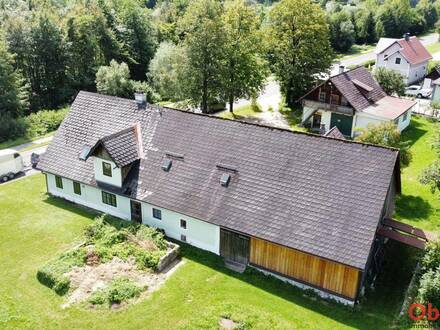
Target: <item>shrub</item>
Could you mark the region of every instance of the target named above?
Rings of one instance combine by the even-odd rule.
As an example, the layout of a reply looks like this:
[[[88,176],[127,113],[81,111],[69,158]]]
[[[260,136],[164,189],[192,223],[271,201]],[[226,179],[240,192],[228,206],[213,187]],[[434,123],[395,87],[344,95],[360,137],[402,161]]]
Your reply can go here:
[[[37,278],[40,282],[48,287],[53,289],[57,294],[62,295],[66,294],[70,287],[70,282],[68,278],[64,274],[68,272],[75,266],[82,266],[85,264],[87,256],[86,250],[83,248],[79,248],[67,252],[63,254],[58,258],[52,261],[40,268],[37,272]]]
[[[16,118],[6,117],[1,119],[0,126],[0,142],[24,136],[24,137],[31,138],[41,136],[56,130],[60,125],[69,110],[66,108],[59,110],[42,110],[25,117],[14,119]]]
[[[419,297],[423,303],[431,303],[435,306],[440,306],[440,267],[435,270],[430,270],[423,274],[420,281],[419,293]]]
[[[110,305],[114,303],[120,303],[126,301],[131,298],[138,297],[144,288],[139,287],[136,283],[129,279],[124,277],[120,277],[112,280],[108,287],[98,290],[94,293],[91,296],[88,300],[91,304],[98,305],[102,305],[106,304]]]
[[[421,263],[423,272],[426,272],[430,270],[435,270],[439,268],[440,266],[440,240],[435,240],[429,242],[426,248],[425,253],[422,259]]]
[[[159,250],[166,250],[167,248],[167,243],[164,237],[164,234],[156,229],[151,227],[144,226],[140,226],[137,231],[136,233],[136,237],[141,240],[149,240],[153,241],[156,246]]]
[[[26,126],[24,120],[21,118],[16,119],[8,116],[6,116],[1,119],[0,126],[0,142],[2,142],[10,139],[14,139],[19,137],[25,135],[26,130]]]

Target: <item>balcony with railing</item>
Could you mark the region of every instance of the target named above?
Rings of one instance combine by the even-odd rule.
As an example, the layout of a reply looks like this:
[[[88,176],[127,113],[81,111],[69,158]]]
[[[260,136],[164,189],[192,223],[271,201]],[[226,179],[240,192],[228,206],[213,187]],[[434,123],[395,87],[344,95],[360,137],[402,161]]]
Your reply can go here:
[[[317,101],[309,100],[304,99],[302,102],[304,107],[307,107],[315,110],[313,112],[320,110],[329,111],[346,115],[354,115],[354,109],[348,106],[346,106],[335,104],[325,103]]]

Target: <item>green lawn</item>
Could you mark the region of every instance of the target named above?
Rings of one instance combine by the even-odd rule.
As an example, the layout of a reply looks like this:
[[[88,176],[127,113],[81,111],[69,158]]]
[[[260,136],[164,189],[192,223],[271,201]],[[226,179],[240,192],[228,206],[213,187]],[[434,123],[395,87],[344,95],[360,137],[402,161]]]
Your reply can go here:
[[[440,42],[436,42],[436,43],[431,44],[427,46],[426,47],[428,51],[432,54],[439,52],[440,52]]]
[[[159,290],[145,300],[121,310],[85,310],[76,306],[61,310],[63,299],[37,281],[36,272],[39,267],[78,241],[83,227],[93,221],[94,215],[65,201],[45,195],[45,184],[43,175],[34,176],[0,186],[0,329],[76,329],[80,328],[107,329],[172,329],[176,328],[193,329],[217,329],[220,316],[228,316],[238,322],[243,322],[247,328],[266,329],[387,329],[399,311],[404,289],[408,282],[414,264],[410,250],[397,244],[389,244],[386,269],[378,281],[377,289],[359,306],[353,309],[308,297],[304,292],[272,278],[268,278],[254,271],[247,271],[243,274],[234,273],[224,268],[220,257],[183,245],[182,252],[185,264],[176,271]]]
[[[343,59],[345,60],[363,54],[370,52],[374,50],[376,46],[375,44],[373,45],[364,44],[360,45],[356,44],[353,44],[351,48],[346,52],[344,53],[340,53],[336,54],[336,55],[338,59]]]
[[[413,116],[410,127],[403,132],[403,140],[410,140],[412,143],[411,149],[413,158],[408,167],[402,169],[402,195],[397,199],[396,206],[396,218],[415,226],[431,231],[440,230],[440,193],[432,194],[429,187],[420,183],[418,179],[420,174],[424,168],[428,166],[436,157],[435,151],[431,148],[430,141],[435,133],[436,129],[436,123],[423,117]]]
[[[218,116],[222,118],[233,119],[243,120],[247,118],[258,117],[259,115],[262,111],[258,108],[256,108],[251,105],[245,105],[234,109],[234,112],[232,113],[228,110],[221,112]]]

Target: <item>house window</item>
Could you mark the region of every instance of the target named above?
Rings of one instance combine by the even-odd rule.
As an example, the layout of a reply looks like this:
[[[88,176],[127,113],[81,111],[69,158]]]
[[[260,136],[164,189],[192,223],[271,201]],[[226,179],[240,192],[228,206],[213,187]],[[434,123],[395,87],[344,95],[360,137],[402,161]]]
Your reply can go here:
[[[400,64],[401,62],[401,58],[398,58],[398,56],[395,60],[395,64]]]
[[[346,106],[348,105],[348,102],[346,98],[342,96],[341,99],[341,105]]]
[[[408,112],[405,112],[402,118],[403,123],[405,121],[406,121],[408,116]]]
[[[186,220],[181,219],[180,222],[180,227],[183,229],[187,229],[187,224]]]
[[[110,177],[112,177],[112,171],[111,164],[106,162],[102,162],[103,175]]]
[[[332,94],[331,97],[331,101],[330,103],[334,105],[338,105],[339,103],[339,95],[336,94]]]
[[[63,189],[63,185],[62,178],[59,176],[55,176],[56,187],[62,189]]]
[[[103,191],[102,192],[102,202],[105,204],[115,207],[117,206],[116,195]]]
[[[182,234],[181,237],[181,241],[186,242],[187,241],[186,237],[187,236]]]
[[[162,219],[161,210],[154,208],[152,209],[153,217],[154,218],[160,220]]]
[[[80,195],[81,195],[81,186],[79,182],[73,182],[73,189],[75,194]]]
[[[321,102],[325,102],[326,100],[326,94],[325,92],[321,92],[320,90],[319,95],[319,101]]]

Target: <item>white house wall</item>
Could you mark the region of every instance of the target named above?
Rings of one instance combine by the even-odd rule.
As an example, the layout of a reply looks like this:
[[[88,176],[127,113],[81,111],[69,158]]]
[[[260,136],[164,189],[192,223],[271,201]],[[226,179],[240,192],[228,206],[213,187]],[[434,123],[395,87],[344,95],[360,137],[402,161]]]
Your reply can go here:
[[[119,187],[121,187],[122,183],[122,178],[121,169],[113,162],[108,160],[104,160],[100,158],[96,157],[93,157],[95,178],[98,181],[110,184]],[[104,162],[112,164],[111,165],[112,171],[112,175],[111,177],[103,175],[103,167],[102,163]]]
[[[187,243],[199,248],[219,254],[220,248],[220,228],[218,226],[165,209],[142,202],[142,223],[150,226],[164,229],[167,236],[180,241],[182,234],[186,236]],[[116,194],[117,206],[113,207],[102,202],[102,195],[100,189],[80,183],[81,187],[81,195],[75,194],[73,190],[73,181],[62,177],[63,185],[62,189],[56,187],[55,178],[54,174],[46,173],[48,192],[55,196],[77,203],[126,220],[131,220],[130,199]],[[152,207],[162,210],[162,220],[157,220],[152,217]],[[180,228],[180,219],[186,220],[187,224],[187,229]]]

